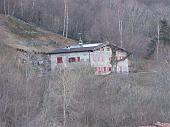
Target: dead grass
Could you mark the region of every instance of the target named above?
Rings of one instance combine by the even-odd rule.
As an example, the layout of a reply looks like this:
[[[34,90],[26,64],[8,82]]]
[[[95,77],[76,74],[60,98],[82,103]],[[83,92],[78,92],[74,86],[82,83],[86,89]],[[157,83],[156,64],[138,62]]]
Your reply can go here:
[[[36,29],[36,27],[21,20],[17,19],[13,17],[8,17],[8,24],[7,24],[10,31],[13,33],[25,38],[33,38],[37,37],[37,36],[42,34],[41,32]]]
[[[63,37],[57,34],[53,33],[49,31],[46,31],[36,26],[13,17],[6,17],[2,15],[0,15],[0,42],[3,42],[10,47],[17,49],[19,49],[30,52],[36,52],[40,53],[44,52],[47,53],[52,51],[58,48],[64,47],[75,43],[77,42],[71,39],[66,39]],[[38,46],[24,44],[24,42],[29,42],[30,40],[30,43],[36,41]],[[50,46],[49,42],[53,42],[52,46],[51,44]],[[44,44],[45,42],[45,46]]]

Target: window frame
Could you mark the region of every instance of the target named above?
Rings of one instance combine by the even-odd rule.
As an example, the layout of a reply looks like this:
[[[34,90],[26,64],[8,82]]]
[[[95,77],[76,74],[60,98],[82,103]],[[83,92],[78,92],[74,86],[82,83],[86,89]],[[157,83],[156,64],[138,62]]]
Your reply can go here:
[[[77,57],[77,62],[80,62],[80,57]]]
[[[58,64],[62,64],[63,62],[63,57],[59,56],[61,57],[57,57],[56,62]]]
[[[69,63],[73,63],[76,62],[76,58],[74,57],[70,57],[68,60]]]

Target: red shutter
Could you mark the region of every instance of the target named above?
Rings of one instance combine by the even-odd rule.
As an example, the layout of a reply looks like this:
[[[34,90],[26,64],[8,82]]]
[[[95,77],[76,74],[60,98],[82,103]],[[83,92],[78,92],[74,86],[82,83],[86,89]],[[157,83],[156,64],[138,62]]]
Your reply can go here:
[[[95,69],[98,74],[98,67],[95,68]]]
[[[77,57],[77,62],[80,62],[80,57]]]
[[[113,68],[109,67],[109,71],[112,71],[112,69]]]
[[[104,72],[106,72],[106,67],[104,67]]]
[[[72,58],[72,62],[76,62],[76,58]]]
[[[69,58],[69,62],[76,62],[76,58],[72,57],[73,58]]]
[[[57,61],[55,62],[59,63],[63,63],[62,57],[57,57]]]
[[[101,72],[101,68],[99,66],[98,68],[98,72]]]

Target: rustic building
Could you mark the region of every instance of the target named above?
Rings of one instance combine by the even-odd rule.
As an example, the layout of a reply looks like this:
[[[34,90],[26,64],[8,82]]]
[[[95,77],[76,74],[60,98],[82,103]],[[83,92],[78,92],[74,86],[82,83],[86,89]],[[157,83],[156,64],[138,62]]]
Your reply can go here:
[[[158,122],[156,123],[151,125],[145,126],[138,126],[141,127],[170,127],[170,123],[162,123]]]
[[[91,68],[95,70],[95,74],[100,75],[104,75],[112,73],[110,72],[124,73],[128,73],[129,71],[129,57],[130,53],[126,51],[126,50],[108,42],[91,44],[92,43],[84,44],[82,43],[70,45],[63,48],[59,48],[54,44],[50,42],[38,42],[32,42],[31,44],[34,43],[38,43],[38,46],[30,45],[30,44],[30,41],[28,46],[24,41],[21,45],[18,41],[18,43],[10,45],[7,45],[13,48],[17,49],[17,54],[20,63],[28,63],[32,64],[35,68],[37,68],[43,73],[47,73],[51,71],[53,71],[58,68],[62,68],[73,69],[87,67]]]
[[[80,67],[87,66],[95,69],[95,74],[103,75],[108,74],[112,72],[124,73],[128,73],[129,71],[129,67],[128,56],[131,54],[125,50],[124,49],[110,43],[108,42],[105,43],[85,44],[80,44],[69,46],[64,48],[56,49],[55,51],[48,53],[50,54],[51,66],[51,70],[53,70],[56,68],[71,68],[69,69]]]

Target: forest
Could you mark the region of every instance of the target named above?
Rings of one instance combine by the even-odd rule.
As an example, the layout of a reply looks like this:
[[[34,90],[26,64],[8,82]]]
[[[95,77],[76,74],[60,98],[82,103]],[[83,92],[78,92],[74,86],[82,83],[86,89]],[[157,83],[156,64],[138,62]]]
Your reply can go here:
[[[136,54],[144,56],[146,55],[146,50],[149,44],[154,37],[157,36],[157,24],[162,20],[170,21],[170,15],[169,17],[170,7],[170,2],[167,0],[0,0],[0,12],[7,15],[11,15],[21,19],[27,22],[31,22],[48,30],[61,34],[66,33],[69,38],[78,39],[79,37],[78,33],[82,33],[84,41],[93,41],[95,42],[110,41],[119,45],[122,40],[123,47],[130,50]]]

